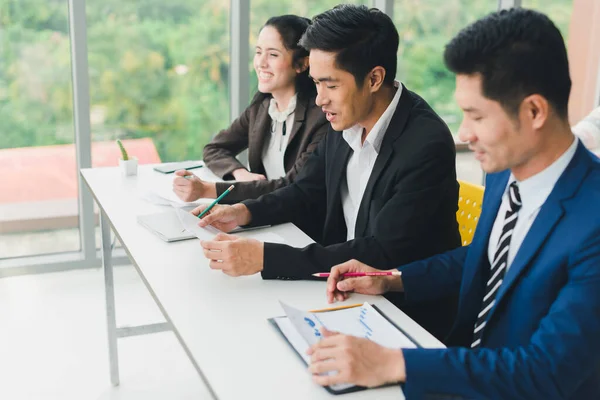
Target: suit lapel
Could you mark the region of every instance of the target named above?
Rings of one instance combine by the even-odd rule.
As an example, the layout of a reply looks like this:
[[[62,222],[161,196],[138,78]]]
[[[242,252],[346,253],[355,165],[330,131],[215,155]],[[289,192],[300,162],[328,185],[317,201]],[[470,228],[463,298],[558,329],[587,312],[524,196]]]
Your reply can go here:
[[[531,260],[542,247],[547,238],[554,230],[565,212],[563,202],[573,196],[587,174],[588,167],[584,161],[589,155],[580,142],[578,148],[572,160],[557,182],[551,193],[542,206],[531,227],[524,239],[507,273],[496,297],[496,303],[490,312],[488,320],[492,318],[502,300],[507,296],[522,274],[532,266]]]
[[[377,157],[365,189],[359,208],[355,230],[355,237],[360,237],[364,236],[367,227],[369,215],[369,211],[375,185],[385,169],[386,166],[394,154],[393,144],[401,136],[411,111],[413,103],[408,89],[404,86],[395,111],[389,124],[384,136],[379,153]]]
[[[305,120],[306,116],[307,108],[308,104],[308,100],[302,100],[298,99],[298,102],[295,109],[294,114],[294,122],[290,132],[288,140],[288,144],[291,143],[294,138],[298,133]],[[287,152],[288,147],[285,151]]]
[[[262,163],[262,153],[265,141],[270,139],[271,120],[268,114],[268,108],[270,100],[270,96],[263,100],[257,113],[255,123],[249,134],[248,157],[249,165],[252,172],[257,173],[265,173],[264,167]]]
[[[369,217],[369,210],[375,184],[387,165],[393,154],[393,148],[390,146],[384,146],[382,143],[382,147],[376,161],[369,179],[359,207],[355,230],[355,237],[364,237]]]
[[[348,160],[352,152],[351,148],[348,144],[342,137],[342,132],[332,132],[334,131],[328,133],[328,135],[340,135],[339,145],[335,151],[331,165],[331,172],[329,176],[330,187],[332,187],[332,192],[331,201],[328,213],[333,211],[333,207],[339,204],[341,208],[341,195],[340,190],[342,181],[345,180],[345,173],[347,166]]]

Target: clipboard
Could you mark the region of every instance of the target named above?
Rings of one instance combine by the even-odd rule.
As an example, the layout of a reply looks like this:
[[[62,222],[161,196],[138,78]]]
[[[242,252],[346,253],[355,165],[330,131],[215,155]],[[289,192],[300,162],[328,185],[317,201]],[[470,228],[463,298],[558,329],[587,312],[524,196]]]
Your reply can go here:
[[[279,319],[287,319],[286,315],[270,318],[267,320],[285,340],[288,345],[302,362],[308,367],[308,364],[280,327],[276,320]],[[422,347],[416,340],[403,329],[395,323],[375,305],[370,306],[392,326],[399,331],[411,342],[418,348]],[[330,394],[338,395],[366,390],[371,388],[355,385],[341,389],[336,389],[329,386],[324,386],[325,391],[326,389]],[[382,387],[395,386],[400,384],[390,383],[378,387]],[[331,312],[336,312],[335,311],[323,311],[324,313]]]

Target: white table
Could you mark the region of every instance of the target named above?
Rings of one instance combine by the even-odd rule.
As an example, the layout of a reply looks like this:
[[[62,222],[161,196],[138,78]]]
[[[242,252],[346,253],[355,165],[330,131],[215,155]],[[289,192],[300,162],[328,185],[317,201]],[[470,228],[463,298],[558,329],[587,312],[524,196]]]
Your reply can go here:
[[[225,399],[257,398],[264,399],[329,399],[333,396],[313,383],[306,367],[280,335],[268,322],[268,318],[284,314],[278,304],[280,299],[297,308],[310,309],[327,307],[324,282],[306,281],[263,281],[259,274],[253,276],[234,278],[210,269],[197,240],[168,243],[164,242],[136,222],[136,215],[161,211],[165,208],[143,201],[140,197],[150,186],[169,191],[172,175],[163,175],[153,171],[150,166],[141,166],[136,177],[122,177],[118,168],[83,169],[81,173],[100,208],[106,295],[111,380],[114,385],[119,385],[117,338],[162,331],[168,329],[173,331],[214,398]],[[111,228],[119,239],[144,283],[168,322],[138,327],[116,328],[110,237]],[[442,347],[441,343],[384,298],[370,296],[354,295],[347,301],[353,303],[368,301],[377,306],[425,347]],[[365,399],[396,399],[403,398],[400,388],[396,386],[344,395],[344,400]],[[310,243],[311,239],[291,223],[268,228],[285,238],[287,243],[299,247]],[[193,171],[204,179],[219,180],[205,168]]]

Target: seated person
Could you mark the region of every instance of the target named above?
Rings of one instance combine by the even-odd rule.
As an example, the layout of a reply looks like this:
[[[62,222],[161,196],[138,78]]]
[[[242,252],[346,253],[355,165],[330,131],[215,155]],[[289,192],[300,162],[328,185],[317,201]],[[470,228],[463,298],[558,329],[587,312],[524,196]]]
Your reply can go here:
[[[258,90],[250,105],[239,118],[234,121],[229,128],[220,132],[204,149],[203,159],[207,167],[218,176],[224,179],[234,179],[241,182],[236,183],[235,189],[222,200],[228,203],[255,198],[291,183],[321,139],[325,136],[329,126],[322,111],[315,103],[316,90],[308,74],[308,52],[297,44],[302,35],[310,24],[310,20],[293,15],[284,15],[270,18],[259,33],[254,56],[254,66],[258,80]],[[193,201],[199,198],[215,198],[224,192],[230,184],[203,181],[188,171],[177,171],[173,184],[173,190],[182,201]],[[235,157],[247,148],[251,173]]]
[[[354,257],[379,268],[389,268],[399,264],[424,258],[460,246],[460,240],[456,218],[458,195],[455,167],[455,145],[447,126],[423,99],[395,80],[398,32],[388,15],[364,6],[342,5],[315,17],[299,44],[310,51],[310,74],[317,87],[317,104],[325,111],[332,128],[306,163],[294,183],[259,198],[231,206],[216,206],[200,222],[201,226],[212,225],[226,232],[237,226],[294,223],[317,242],[301,249],[282,244],[268,243],[221,234],[215,240],[202,243],[211,267],[233,276],[261,273],[264,279],[307,279],[315,272],[326,271],[336,264]],[[451,303],[431,305],[431,311],[451,320],[453,312]],[[420,311],[408,312],[418,320]],[[193,211],[197,215],[207,206],[202,206]]]
[[[600,151],[600,106],[592,111],[572,128],[573,133],[578,137],[587,148],[593,151]]]
[[[324,332],[327,337],[309,350],[312,360],[310,371],[316,374],[338,370],[336,375],[314,375],[314,381],[324,385],[345,382],[369,386],[392,382],[403,382],[406,399],[600,399],[600,216],[596,210],[600,200],[600,160],[588,151],[572,133],[568,120],[568,103],[571,84],[566,49],[560,32],[546,16],[534,11],[516,8],[494,13],[465,28],[447,45],[444,57],[447,66],[456,74],[456,99],[465,114],[459,136],[468,143],[488,175],[481,217],[471,245],[400,267],[400,277],[366,277],[341,279],[343,273],[374,271],[363,263],[352,261],[334,267],[327,283],[328,301],[345,299],[350,291],[368,294],[379,294],[389,291],[403,291],[407,302],[429,301],[451,293],[460,293],[458,316],[445,349],[387,349],[365,339]]]

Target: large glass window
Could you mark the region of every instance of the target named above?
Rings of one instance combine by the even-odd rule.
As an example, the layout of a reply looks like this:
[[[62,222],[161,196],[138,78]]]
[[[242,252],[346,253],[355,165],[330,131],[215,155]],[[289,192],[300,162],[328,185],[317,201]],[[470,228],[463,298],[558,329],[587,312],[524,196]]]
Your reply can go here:
[[[120,137],[130,156],[138,157],[139,164],[202,159],[202,150],[216,132],[228,126],[229,120],[228,76],[229,72],[229,1],[212,0],[86,0],[90,89],[90,106],[92,137],[92,163],[94,167],[117,165],[120,154],[114,140]],[[96,229],[96,242],[99,246],[99,230]]]
[[[423,97],[446,122],[458,142],[457,136],[462,114],[454,99],[455,81],[454,75],[446,69],[443,60],[443,53],[446,43],[464,27],[482,17],[497,10],[498,5],[497,1],[457,0],[429,0],[425,2],[416,0],[403,0],[394,2],[394,21],[401,37],[398,55],[398,71],[397,76],[408,88]],[[471,152],[457,152],[457,170],[458,178],[480,184],[483,176],[480,166]]]
[[[448,124],[453,134],[456,134],[462,117],[461,112],[453,98],[455,83],[454,75],[446,69],[443,60],[443,53],[446,43],[463,28],[477,19],[497,10],[497,1],[457,0],[430,0],[425,2],[414,0],[395,1],[394,8],[394,21],[400,35],[398,78],[404,82],[409,89],[414,91],[424,98]]]
[[[67,0],[20,0],[16,1],[3,1],[0,7],[0,259],[80,250],[78,222],[78,184],[74,143],[71,64]]]
[[[138,156],[140,163],[148,163],[202,158],[202,149],[217,131],[227,126],[229,119],[228,81],[229,59],[229,2],[220,0],[88,0],[86,4],[88,36],[92,137],[94,148],[104,147],[101,142],[111,142],[121,137],[132,156]],[[109,158],[94,151],[91,158],[95,167],[103,163],[117,165],[118,151],[115,145],[108,145]]]

